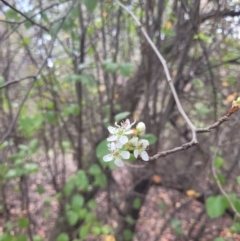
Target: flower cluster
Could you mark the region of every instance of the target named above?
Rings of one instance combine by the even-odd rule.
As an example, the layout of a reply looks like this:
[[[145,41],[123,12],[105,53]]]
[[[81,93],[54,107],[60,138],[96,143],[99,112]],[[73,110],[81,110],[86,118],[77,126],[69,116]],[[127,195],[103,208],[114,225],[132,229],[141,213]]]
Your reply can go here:
[[[236,112],[240,110],[240,97],[238,97],[236,101],[235,99],[232,103],[232,105],[229,111],[230,114],[231,112],[231,114]]]
[[[110,132],[111,136],[107,138],[107,141],[109,141],[108,147],[110,154],[105,155],[102,159],[106,162],[114,160],[115,164],[121,168],[124,164],[123,159],[127,160],[128,159],[130,158],[130,153],[132,153],[137,159],[139,155],[144,161],[148,161],[149,159],[148,152],[147,154],[146,150],[149,145],[149,143],[147,140],[139,139],[139,135],[143,134],[144,133],[146,128],[144,123],[143,122],[139,122],[134,131],[131,129],[135,122],[132,123],[132,125],[128,119],[127,120],[123,122],[119,125],[115,122],[116,127],[111,127],[113,126],[108,127],[108,131]],[[128,136],[132,134],[131,138]]]
[[[233,100],[232,106],[240,108],[240,97],[238,97],[238,99],[234,101]]]

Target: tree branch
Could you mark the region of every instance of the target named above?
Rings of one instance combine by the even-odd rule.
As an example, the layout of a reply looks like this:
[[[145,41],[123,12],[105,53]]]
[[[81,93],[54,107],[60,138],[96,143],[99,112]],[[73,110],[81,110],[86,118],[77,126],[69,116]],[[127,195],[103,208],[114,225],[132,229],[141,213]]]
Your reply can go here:
[[[186,114],[179,99],[178,95],[176,91],[173,83],[167,66],[166,61],[158,50],[157,48],[138,19],[134,14],[132,11],[131,11],[126,7],[118,0],[116,0],[117,4],[121,7],[127,12],[129,13],[132,18],[133,18],[137,25],[140,29],[147,41],[152,48],[155,53],[160,61],[164,69],[165,74],[172,93],[175,101],[177,105],[179,111],[183,117],[190,128],[192,132],[192,139],[191,143],[197,144],[198,143],[196,133],[196,128],[193,124],[189,118]]]

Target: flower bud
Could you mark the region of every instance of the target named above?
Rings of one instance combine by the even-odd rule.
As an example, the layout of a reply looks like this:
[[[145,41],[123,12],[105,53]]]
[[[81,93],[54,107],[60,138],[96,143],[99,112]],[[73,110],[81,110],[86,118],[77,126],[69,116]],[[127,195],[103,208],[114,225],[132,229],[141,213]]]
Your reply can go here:
[[[237,104],[240,104],[240,97],[238,97],[238,99],[236,101]]]
[[[144,133],[146,129],[146,127],[144,123],[143,122],[139,122],[136,127],[137,131],[140,133]]]

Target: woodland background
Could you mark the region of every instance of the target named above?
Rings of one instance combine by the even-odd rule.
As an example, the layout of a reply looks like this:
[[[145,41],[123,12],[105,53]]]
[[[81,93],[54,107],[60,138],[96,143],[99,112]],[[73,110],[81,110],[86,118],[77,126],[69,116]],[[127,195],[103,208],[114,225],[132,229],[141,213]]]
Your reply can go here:
[[[152,143],[147,153],[151,156],[160,151],[169,150],[191,141],[191,132],[177,109],[165,76],[162,65],[130,15],[113,0],[0,0],[0,241],[77,241],[81,240],[128,241],[198,241],[231,241],[239,240],[240,224],[239,220],[240,204],[239,194],[240,174],[240,148],[239,142],[240,116],[239,111],[217,128],[208,133],[198,134],[199,144],[184,151],[171,154],[149,163],[138,161],[129,162],[122,168],[117,168],[112,162],[104,163],[102,158],[107,152],[106,139],[108,135],[107,127],[126,118],[145,122],[147,129],[145,137]],[[240,94],[240,3],[236,0],[147,0],[130,0],[121,2],[135,14],[166,61],[179,97],[185,111],[197,128],[209,126],[227,113],[232,103]],[[222,194],[219,183],[226,193]],[[217,181],[212,172],[217,174]]]

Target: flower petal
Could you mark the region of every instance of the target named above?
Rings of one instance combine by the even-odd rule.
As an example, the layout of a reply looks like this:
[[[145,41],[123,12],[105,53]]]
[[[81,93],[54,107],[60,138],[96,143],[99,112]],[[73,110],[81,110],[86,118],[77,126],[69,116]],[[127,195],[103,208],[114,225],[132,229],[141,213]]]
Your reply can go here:
[[[141,142],[145,148],[146,147],[150,145],[149,144],[148,140],[143,139],[142,141],[141,139]]]
[[[133,130],[129,130],[124,133],[126,134],[129,135],[127,134],[132,134],[133,132]]]
[[[109,125],[108,130],[111,134],[115,134],[116,132],[116,128],[111,126],[110,127]]]
[[[139,152],[136,148],[136,150],[134,150],[134,154],[135,158],[137,158],[139,154]]]
[[[114,162],[117,166],[121,167],[125,166],[124,165],[123,161],[119,158],[117,158]]]
[[[108,136],[107,141],[115,141],[117,138],[118,137],[114,135],[109,137]]]
[[[132,144],[136,146],[138,141],[138,137],[134,137],[130,140]]]
[[[127,159],[131,158],[130,157],[130,153],[127,151],[121,151],[120,154],[122,157],[122,158]]]
[[[110,146],[110,150],[113,151],[117,148],[116,144],[113,142],[111,142]]]
[[[141,157],[144,161],[149,161],[149,156],[147,152],[146,151],[143,151],[143,153],[142,151],[140,155]]]
[[[107,154],[109,155],[105,155],[103,158],[103,161],[108,162],[112,160],[113,158],[114,157],[110,154]]]
[[[116,148],[114,149],[118,148],[116,149],[121,149],[123,145],[124,144],[122,144],[118,141],[115,146]]]
[[[126,136],[121,136],[119,140],[122,145],[123,143],[123,145],[127,143],[128,141],[128,137]]]

